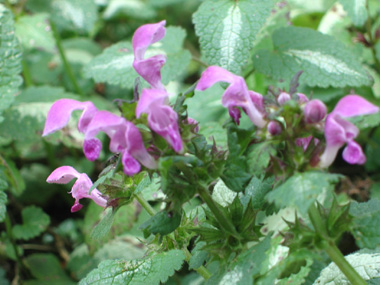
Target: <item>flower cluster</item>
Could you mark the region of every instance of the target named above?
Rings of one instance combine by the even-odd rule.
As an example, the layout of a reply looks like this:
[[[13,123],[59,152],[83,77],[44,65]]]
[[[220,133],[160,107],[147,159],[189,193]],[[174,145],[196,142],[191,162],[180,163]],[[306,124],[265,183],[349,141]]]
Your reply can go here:
[[[122,157],[123,173],[131,176],[139,172],[142,165],[149,169],[157,169],[157,162],[149,153],[145,147],[140,131],[134,124],[121,117],[107,111],[98,110],[92,102],[81,102],[70,99],[61,99],[54,103],[48,113],[43,135],[46,136],[65,127],[68,123],[74,110],[83,110],[78,123],[78,129],[84,136],[83,151],[88,160],[93,161],[98,158],[102,147],[101,141],[96,137],[99,132],[104,132],[110,139],[110,151],[116,153],[121,153]],[[161,69],[166,60],[165,55],[158,55],[145,59],[146,49],[152,44],[162,39],[165,34],[165,21],[155,24],[147,24],[136,30],[132,40],[135,58],[133,64],[136,71],[150,84],[151,88],[143,89],[135,111],[137,119],[145,112],[148,116],[148,124],[151,130],[163,137],[176,152],[181,153],[184,149],[178,125],[178,115],[169,105],[169,96],[161,81]],[[71,192],[76,201],[72,211],[80,210],[81,206],[77,200],[83,198],[91,198],[99,205],[105,207],[107,203],[98,190],[94,190],[88,195],[92,183],[86,174],[79,174],[73,167],[65,166],[55,170],[48,178],[48,183],[67,183],[75,177],[79,179],[74,185]]]

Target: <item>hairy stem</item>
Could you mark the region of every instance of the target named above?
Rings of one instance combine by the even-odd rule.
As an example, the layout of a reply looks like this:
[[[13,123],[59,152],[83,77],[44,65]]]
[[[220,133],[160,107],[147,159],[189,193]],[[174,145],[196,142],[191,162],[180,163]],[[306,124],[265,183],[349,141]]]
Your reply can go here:
[[[144,199],[141,193],[139,193],[135,195],[135,197],[142,207],[147,211],[150,216],[154,216],[156,213],[156,212],[153,207],[149,204],[149,202]]]
[[[203,266],[198,267],[200,268],[195,269],[199,275],[200,274],[205,280],[207,280],[213,275]],[[185,254],[186,256],[186,261],[189,262],[192,257],[192,256],[188,249],[186,247],[182,249]]]
[[[328,236],[328,232],[325,224],[317,207],[314,202],[309,209],[309,216],[314,227],[316,232],[323,238],[322,247],[324,249],[331,259],[338,267],[341,271],[347,278],[351,284],[363,285],[368,284],[364,280],[345,258],[335,244],[334,240],[333,240]]]
[[[75,92],[79,94],[79,95],[83,95],[83,93],[81,89],[78,84],[74,74],[72,68],[67,60],[61,41],[61,39],[57,29],[53,21],[50,21],[50,25],[53,33],[60,56],[64,66],[64,68],[75,90]]]

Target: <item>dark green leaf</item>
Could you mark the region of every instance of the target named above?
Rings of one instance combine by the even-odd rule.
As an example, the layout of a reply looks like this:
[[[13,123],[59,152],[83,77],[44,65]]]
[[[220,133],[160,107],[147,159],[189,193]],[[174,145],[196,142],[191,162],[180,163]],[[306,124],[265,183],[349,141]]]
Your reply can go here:
[[[7,196],[5,192],[1,191],[0,192],[0,222],[3,222],[5,218],[6,212]]]
[[[369,202],[359,203],[355,201],[351,202],[350,213],[353,217],[353,221],[352,232],[354,234],[357,245],[361,248],[376,248],[380,242],[380,201],[377,199],[371,199]]]
[[[208,257],[209,257],[209,253],[205,250],[202,250],[202,246],[203,248],[206,244],[206,242],[201,241],[196,244],[192,251],[192,256],[189,261],[189,269],[196,269],[203,265],[203,264]]]
[[[50,223],[50,217],[46,214],[45,214],[41,208],[34,206],[30,206],[25,208],[22,212],[22,216],[23,224],[21,225],[15,225],[13,228],[13,234],[16,239],[21,239],[28,240],[37,236],[44,232]]]
[[[150,233],[151,234],[157,234],[166,235],[172,232],[180,225],[182,217],[181,213],[178,213],[173,211],[171,212],[161,211],[140,226],[140,227],[148,237]]]
[[[253,174],[257,176],[258,176],[262,175],[269,164],[271,156],[276,154],[276,152],[274,148],[270,143],[271,142],[263,142],[258,144],[254,144],[249,148],[247,156],[248,171]]]
[[[259,178],[257,177],[253,177],[245,189],[244,195],[240,198],[242,202],[242,204],[246,207],[250,201],[252,205],[253,209],[261,209],[265,202],[265,197],[268,192],[272,189],[274,180],[274,177],[269,177],[271,178],[264,179],[264,175]]]

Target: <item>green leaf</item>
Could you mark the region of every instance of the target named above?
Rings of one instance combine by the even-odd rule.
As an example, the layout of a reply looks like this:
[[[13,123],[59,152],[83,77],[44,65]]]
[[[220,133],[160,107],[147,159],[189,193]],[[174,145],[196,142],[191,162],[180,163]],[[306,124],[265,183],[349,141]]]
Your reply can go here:
[[[19,196],[22,194],[26,187],[24,180],[16,166],[14,162],[10,160],[5,158],[0,155],[0,170],[3,170],[4,175],[7,179],[11,186],[10,189],[11,193],[17,196]]]
[[[371,199],[370,201],[363,203],[359,203],[355,201],[352,202],[350,208],[350,213],[353,217],[352,232],[355,238],[357,245],[361,248],[375,248],[379,245],[380,241],[380,201],[377,199]]]
[[[368,115],[364,115],[348,118],[347,119],[351,122],[353,123],[361,130],[369,128],[372,128],[377,126],[380,125],[380,114],[379,112],[377,113]]]
[[[44,232],[50,223],[50,217],[46,214],[45,214],[41,208],[34,206],[29,206],[25,208],[21,212],[23,223],[22,225],[15,225],[13,228],[13,234],[16,239],[21,239],[28,240],[35,237],[39,236],[43,232]]]
[[[289,207],[295,207],[300,212],[301,216],[306,217],[309,207],[320,197],[324,197],[333,191],[333,185],[339,181],[340,175],[317,172],[306,172],[304,173],[297,173],[291,177],[278,187],[271,191],[267,196],[268,202],[273,202],[278,206],[282,208]]]
[[[57,284],[61,282],[60,284],[75,284],[66,274],[62,268],[60,262],[57,257],[52,254],[33,254],[28,256],[25,260],[27,266],[34,277],[41,281],[47,281],[52,282],[49,284]]]
[[[193,249],[191,253],[192,253],[192,256],[189,261],[189,269],[196,269],[203,265],[203,264],[205,261],[209,256],[209,252],[205,250],[202,250],[203,247],[206,246],[206,242],[202,241],[199,241]]]
[[[129,42],[120,42],[104,50],[103,53],[97,56],[84,67],[84,76],[88,78],[93,78],[97,82],[106,82],[113,85],[118,85],[123,88],[133,88],[137,74],[132,65],[134,58],[132,44]],[[149,48],[145,56],[147,58],[159,54],[166,54],[167,60],[162,69],[162,81],[165,84],[183,75],[190,61],[191,57],[190,53],[182,48],[183,41],[186,35],[185,30],[177,27],[168,27],[166,30],[166,36],[162,41]]]
[[[271,156],[272,154],[272,156],[276,154],[276,152],[274,148],[270,143],[271,142],[261,142],[263,143],[254,144],[249,148],[247,156],[248,171],[253,174],[257,176],[259,176],[266,172],[265,171],[265,170],[268,166],[270,161]]]
[[[265,202],[265,197],[268,192],[272,189],[274,180],[274,176],[266,179],[262,176],[260,177],[253,177],[245,189],[245,191],[244,195],[240,198],[244,206],[247,206],[250,201],[251,201],[253,209],[261,209]]]
[[[175,271],[180,269],[185,258],[184,253],[180,250],[173,250],[161,253],[154,255],[142,260],[125,261],[123,260],[108,260],[100,263],[99,267],[88,274],[87,277],[81,280],[80,285],[93,284],[91,285],[123,284],[127,285],[142,284],[158,284],[161,282],[166,282],[168,278],[173,275]]]
[[[344,257],[366,282],[372,279],[379,278],[380,274],[379,267],[380,269],[380,250],[370,250],[364,249],[351,254]],[[332,261],[326,268],[321,271],[320,276],[313,284],[327,284],[333,280],[334,284],[350,284],[346,277]]]
[[[238,256],[237,260],[232,264],[231,268],[221,279],[219,284],[229,284],[233,285],[238,284],[242,285],[244,284],[248,285],[250,284],[254,284],[254,276],[260,273],[262,265],[266,258],[266,251],[270,248],[271,242],[270,244],[271,239],[269,235],[265,239],[258,244],[252,247]]]
[[[5,218],[6,213],[6,209],[7,197],[6,193],[2,191],[0,191],[0,222],[3,222]]]
[[[103,239],[109,232],[112,226],[112,224],[115,213],[113,210],[113,208],[107,208],[105,211],[105,216],[104,214],[100,221],[93,230],[91,234],[91,238],[96,239]]]
[[[235,198],[237,194],[236,192],[230,190],[221,179],[216,184],[213,190],[212,195],[213,200],[215,201],[222,206],[225,207],[231,204]]]
[[[14,23],[12,13],[1,4],[0,5],[0,79],[0,114],[12,104],[19,87],[22,83],[22,79],[19,74],[22,70],[21,63],[21,58],[22,56],[18,41],[14,34]]]
[[[110,0],[105,11],[104,10],[103,17],[104,19],[108,20],[121,17],[133,18],[138,19],[150,19],[156,16],[155,10],[147,4],[142,1],[138,0],[130,0],[126,1],[122,0]]]
[[[256,35],[269,16],[274,3],[270,0],[242,0],[238,1],[222,0],[207,0],[202,3],[198,10],[193,16],[193,21],[195,25],[196,34],[200,37],[200,47],[209,65],[217,65],[237,74],[241,74],[241,69],[247,62],[249,58],[249,52],[253,47],[252,43],[255,39]]]
[[[29,49],[36,48],[44,50],[53,53],[55,52],[55,41],[48,22],[48,14],[36,14],[31,16],[27,15],[20,17],[17,21],[15,25],[15,32],[17,37],[19,38],[22,45],[25,49]]]
[[[161,211],[147,221],[143,223],[140,227],[144,232],[145,236],[149,236],[151,234],[157,234],[166,235],[174,231],[180,225],[182,217],[181,213],[178,213],[174,211],[171,212]]]
[[[366,21],[367,21],[368,15],[366,7],[366,0],[339,0],[339,2],[343,5],[344,9],[348,14],[355,26],[363,26]]]
[[[357,59],[346,46],[332,37],[307,28],[289,26],[285,28],[281,28],[275,31],[272,36],[274,51],[260,50],[253,56],[254,65],[258,71],[270,76],[278,80],[290,80],[296,73],[302,70],[303,72],[300,78],[300,83],[304,83],[310,86],[328,87],[329,86],[338,87],[351,86],[372,85],[372,79]]]

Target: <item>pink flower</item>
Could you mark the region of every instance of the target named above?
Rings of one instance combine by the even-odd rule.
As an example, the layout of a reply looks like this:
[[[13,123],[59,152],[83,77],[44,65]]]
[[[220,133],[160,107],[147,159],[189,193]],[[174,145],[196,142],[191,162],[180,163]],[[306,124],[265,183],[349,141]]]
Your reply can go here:
[[[277,99],[277,101],[280,105],[284,105],[287,101],[291,100],[291,98],[290,94],[289,94],[285,92],[281,92]]]
[[[269,133],[273,136],[278,135],[282,132],[282,128],[279,122],[275,121],[270,121],[268,125],[268,129]]]
[[[366,158],[359,144],[358,144],[353,140],[359,135],[359,129],[352,123],[344,119],[345,118],[374,113],[378,112],[379,108],[358,95],[349,95],[342,98],[335,107],[333,111],[326,117],[325,129],[326,147],[324,152],[320,158],[320,167],[327,167],[333,163],[339,149],[347,143],[346,147],[343,151],[343,157],[349,164],[365,164]]]
[[[183,151],[183,143],[180,135],[178,123],[178,116],[176,112],[168,105],[168,96],[165,90],[151,89],[143,89],[142,93],[137,105],[136,110],[136,117],[139,118],[143,112],[144,113],[148,114],[148,123],[150,128],[155,132],[164,138],[172,147],[175,151],[179,153]]]
[[[137,73],[145,79],[153,88],[158,89],[164,89],[164,88],[161,82],[161,69],[163,65],[166,61],[166,55],[158,55],[145,59],[144,60],[145,53],[148,47],[154,43],[162,39],[165,35],[165,27],[166,21],[162,21],[155,24],[147,24],[140,27],[136,30],[133,37],[132,42],[134,53],[135,58],[134,59],[133,66]]]
[[[83,133],[86,131],[88,125],[97,111],[98,111],[92,102],[88,101],[84,102],[80,102],[72,99],[60,99],[55,102],[50,109],[47,116],[43,133],[43,136],[46,136],[66,126],[70,119],[72,112],[76,110],[83,110],[82,114],[78,122],[78,130]]]
[[[73,167],[69,166],[63,166],[56,169],[51,173],[47,179],[47,183],[68,184],[71,180],[76,178],[77,180],[73,186],[71,192],[72,196],[75,200],[75,202],[71,209],[71,212],[75,212],[80,210],[83,206],[78,201],[83,198],[87,198],[92,199],[95,203],[104,208],[107,206],[107,200],[97,189],[93,189],[89,195],[88,193],[93,184],[89,177],[84,173],[80,173],[76,171]]]
[[[121,152],[122,155],[123,172],[128,175],[134,175],[140,171],[140,163],[151,169],[157,168],[157,164],[153,157],[146,150],[140,133],[137,127],[132,123],[123,118],[106,111],[99,111],[93,118],[86,131],[84,144],[83,146],[84,152],[87,158],[92,161],[98,158],[100,152],[102,147],[101,142],[95,137],[100,131],[105,132],[110,139],[110,150],[115,153]]]
[[[318,99],[314,99],[306,103],[304,110],[304,114],[305,120],[306,123],[311,124],[317,123],[323,120],[327,113],[327,109],[324,103]]]
[[[218,82],[226,82],[230,84],[228,88],[225,91],[222,97],[222,102],[223,106],[228,108],[231,117],[232,117],[237,123],[240,117],[240,113],[237,107],[241,107],[243,110],[249,117],[253,124],[261,128],[266,125],[266,121],[264,120],[263,101],[262,95],[249,90],[243,78],[233,74],[223,68],[216,66],[210,66],[203,72],[199,81],[195,89],[203,91]]]

